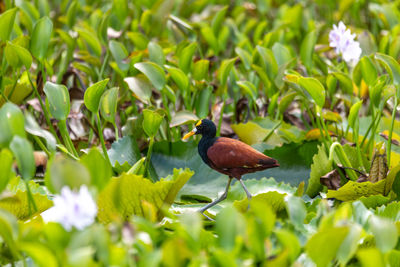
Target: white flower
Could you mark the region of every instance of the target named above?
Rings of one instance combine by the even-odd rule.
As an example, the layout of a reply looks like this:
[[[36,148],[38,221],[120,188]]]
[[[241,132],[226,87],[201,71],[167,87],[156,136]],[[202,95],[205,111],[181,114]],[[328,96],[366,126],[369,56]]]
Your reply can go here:
[[[341,20],[338,25],[339,26],[333,25],[333,30],[330,31],[329,36],[329,45],[334,48],[337,54],[342,54],[343,58],[346,62],[354,62],[358,61],[362,51],[358,42],[353,39],[357,36],[355,34],[351,34],[351,32],[348,28],[347,31],[345,25]]]
[[[47,210],[41,214],[42,217],[45,222],[57,222],[63,225],[64,228],[69,231],[72,227],[76,227],[79,231],[83,229],[94,222],[97,212],[97,208],[96,204],[88,190],[86,186],[82,185],[80,188],[79,192],[73,192],[68,186],[64,186],[61,191],[61,195],[56,195],[53,200],[54,206]]]

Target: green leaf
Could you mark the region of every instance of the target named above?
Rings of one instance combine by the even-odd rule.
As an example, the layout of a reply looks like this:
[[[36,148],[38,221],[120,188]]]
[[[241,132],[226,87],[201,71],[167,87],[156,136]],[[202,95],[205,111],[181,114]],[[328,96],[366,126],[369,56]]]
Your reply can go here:
[[[114,40],[111,40],[109,43],[109,48],[113,57],[115,60],[119,68],[123,71],[127,71],[129,68],[129,62],[127,63],[126,61],[128,56],[129,56],[128,52],[125,47],[122,43]]]
[[[329,263],[335,258],[338,251],[342,243],[345,239],[349,231],[349,227],[334,227],[320,231],[315,234],[310,238],[305,246],[305,250],[308,255],[314,262],[318,266],[329,266]]]
[[[58,156],[60,157],[51,158],[47,165],[45,176],[45,184],[49,191],[53,193],[60,193],[63,186],[67,186],[73,189],[79,189],[81,185],[90,185],[91,177],[89,172],[87,168],[82,164],[77,161],[67,158]]]
[[[9,40],[14,24],[15,19],[17,10],[19,10],[17,8],[13,8],[6,11],[0,15],[0,41],[5,41]]]
[[[56,256],[57,255],[54,255],[50,247],[41,243],[37,242],[19,242],[18,245],[19,249],[24,252],[27,256],[33,260],[37,266],[42,266],[55,267],[59,266]]]
[[[99,191],[103,189],[106,185],[112,176],[112,172],[111,167],[109,163],[97,148],[94,147],[89,150],[89,153],[84,155],[80,158],[80,162],[88,169],[91,177],[91,184],[96,186]]]
[[[10,250],[12,256],[16,258],[20,257],[19,256],[18,249],[16,242],[19,232],[18,234],[19,227],[18,222],[13,214],[12,214],[5,210],[0,209],[0,235]]]
[[[270,131],[264,128],[253,122],[249,122],[245,124],[240,123],[240,124],[235,125],[235,124],[231,125],[231,126],[235,133],[239,136],[240,140],[247,144],[251,145],[259,143],[261,143],[269,133]]]
[[[140,32],[128,32],[127,35],[129,38],[133,43],[138,50],[142,50],[146,49],[149,41],[147,37],[143,34]]]
[[[389,74],[393,82],[397,89],[397,94],[399,98],[400,96],[400,65],[393,57],[383,54],[379,53],[375,53],[375,58],[379,60],[385,68],[386,70]]]
[[[367,56],[364,56],[360,61],[361,70],[364,81],[370,86],[374,83],[378,76],[377,70],[372,62],[371,58]]]
[[[208,26],[204,26],[200,29],[202,37],[204,38],[208,45],[213,50],[215,54],[218,54],[220,49],[219,46],[219,44],[217,38],[214,34],[212,28]]]
[[[198,121],[199,119],[196,115],[191,112],[187,111],[180,111],[173,115],[170,123],[170,127],[174,127],[179,126],[186,124],[190,124]]]
[[[288,92],[287,94],[282,97],[279,103],[278,108],[280,114],[284,114],[284,113],[289,106],[293,102],[294,98],[299,94],[295,91],[291,91],[293,92]]]
[[[39,61],[43,61],[45,59],[53,28],[53,24],[51,20],[46,16],[37,21],[35,25],[31,36],[30,45],[30,50],[33,56],[37,58]]]
[[[115,87],[104,92],[101,98],[100,103],[100,111],[103,118],[107,121],[113,123],[111,124],[115,124],[115,115],[117,110],[118,96],[118,89],[119,88]]]
[[[282,44],[277,42],[273,45],[272,50],[273,53],[277,63],[279,67],[288,63],[292,58],[290,52],[287,47]]]
[[[158,113],[158,112],[147,109],[144,109],[143,112],[144,119],[143,120],[143,128],[146,134],[150,137],[154,137],[156,134],[160,126],[163,119],[163,116]]]
[[[293,225],[299,230],[305,229],[304,228],[304,219],[306,218],[307,212],[306,207],[304,202],[301,198],[293,196],[291,196],[286,199],[285,199],[287,211],[289,215],[289,218]]]
[[[100,58],[102,51],[102,49],[101,44],[95,33],[90,31],[86,29],[77,29],[77,31],[79,35],[79,37],[83,39],[88,45],[98,58],[99,56]]]
[[[360,240],[362,237],[362,232],[363,230],[361,226],[357,224],[352,224],[350,227],[348,235],[346,237],[338,250],[337,254],[337,258],[340,263],[344,266],[345,266],[348,261],[352,258],[357,250]]]
[[[33,116],[33,115],[26,111],[25,116],[25,131],[33,135],[41,137],[46,141],[47,146],[50,151],[55,152],[56,148],[56,140],[54,136],[48,131],[47,131],[40,127]]]
[[[323,86],[318,80],[314,78],[304,77],[299,77],[298,82],[298,84],[304,88],[311,96],[315,103],[322,109],[325,103],[325,90]]]
[[[159,220],[163,217],[161,209],[164,205],[168,206],[172,204],[178,192],[194,173],[188,169],[184,170],[177,170],[175,169],[172,175],[166,177],[155,183],[153,183],[148,179],[144,178],[143,176],[124,174],[119,177],[110,179],[111,180],[102,192],[101,191],[98,197],[98,218],[100,222],[106,223],[110,222],[115,215],[119,215],[123,218],[128,218],[133,215],[144,216],[144,205],[151,205],[156,213]]]
[[[108,154],[110,161],[112,165],[118,172],[127,171],[129,170],[131,166],[141,158],[140,151],[135,139],[131,136],[124,136],[124,137],[115,142],[111,145],[111,149],[108,150]]]
[[[25,180],[32,179],[35,174],[36,170],[35,161],[33,153],[33,148],[30,142],[26,139],[16,135],[12,140],[10,144],[10,148],[17,160],[18,168],[21,175]]]
[[[196,113],[199,118],[203,118],[207,116],[209,114],[209,110],[210,102],[213,90],[212,86],[210,85],[200,91],[199,95],[196,99],[195,106]]]
[[[317,39],[317,35],[316,30],[312,30],[305,36],[301,44],[300,49],[300,57],[303,63],[306,67],[308,71],[311,71],[313,65],[311,64],[313,63],[312,58],[313,60],[314,47],[316,43]]]
[[[151,102],[152,90],[152,86],[147,78],[143,75],[138,75],[135,77],[128,77],[124,79],[135,98],[146,104],[150,104]]]
[[[252,58],[249,52],[239,47],[236,47],[235,50],[236,54],[238,55],[242,62],[245,67],[246,70],[250,70],[251,68]]]
[[[7,44],[5,48],[5,57],[9,64],[15,68],[19,68],[23,64],[28,71],[32,63],[32,57],[28,50],[21,46],[7,42]]]
[[[96,114],[99,110],[99,106],[101,97],[102,96],[107,84],[109,80],[108,78],[91,85],[89,88],[86,89],[84,96],[84,102],[87,109]]]
[[[144,74],[150,81],[155,87],[156,89],[161,90],[163,89],[166,83],[166,80],[164,70],[158,65],[152,62],[140,62],[142,63],[138,63],[134,64],[135,69],[136,68]]]
[[[73,27],[77,18],[77,11],[79,7],[79,3],[77,1],[73,1],[70,5],[68,9],[66,14],[67,18],[67,24],[70,29]]]
[[[26,137],[26,134],[24,128],[24,117],[21,110],[13,103],[8,102],[0,108],[0,148],[8,146],[14,136]]]
[[[209,66],[210,61],[203,59],[203,60],[199,60],[194,63],[192,74],[193,79],[198,80],[196,81],[206,80],[208,76]]]
[[[249,95],[252,100],[255,101],[257,100],[257,95],[258,91],[254,84],[248,81],[237,81],[237,86],[238,84],[240,88],[242,88],[245,93]]]
[[[197,47],[197,42],[196,44],[195,42],[190,44],[183,49],[179,55],[179,68],[184,72],[187,74],[190,71],[192,62],[193,60],[193,56],[196,51]]]
[[[348,119],[348,123],[351,128],[354,129],[355,125],[355,122],[359,115],[359,111],[362,105],[363,101],[364,100],[361,100],[352,105],[352,107],[350,109]]]
[[[223,60],[220,67],[218,71],[218,78],[221,84],[221,85],[225,85],[227,81],[228,76],[230,73],[236,60],[236,58],[231,59]]]
[[[214,16],[211,24],[213,32],[216,36],[220,32],[221,28],[222,23],[223,24],[225,16],[227,12],[228,8],[228,6],[225,6],[221,8]]]
[[[322,187],[320,180],[321,176],[325,175],[326,174],[330,171],[332,170],[332,163],[328,158],[324,149],[322,145],[318,147],[318,152],[313,158],[313,163],[311,166],[310,179],[309,177],[308,185],[305,193],[311,197],[314,197],[321,191]]]
[[[233,207],[230,205],[225,208],[217,215],[216,219],[215,230],[218,237],[218,242],[219,246],[225,250],[229,251],[233,250],[236,244],[236,239],[240,236],[244,236],[245,222],[242,214],[241,214]]]
[[[291,262],[295,261],[299,255],[301,251],[301,246],[299,241],[294,233],[285,229],[279,229],[276,231],[276,235],[278,240],[284,247],[288,252]]]
[[[385,253],[392,249],[396,246],[398,239],[398,231],[396,226],[391,220],[373,215],[370,217],[369,222],[371,229],[372,233],[374,234],[377,248],[383,253]]]
[[[53,117],[58,120],[66,120],[68,115],[70,111],[70,98],[68,90],[65,85],[57,84],[47,81],[43,89],[47,97],[46,101],[48,102],[50,112]]]
[[[164,55],[162,47],[158,44],[152,41],[148,43],[148,47],[149,57],[150,61],[151,61],[161,66],[163,66],[165,63],[165,55]]]
[[[47,196],[45,190],[33,181],[29,181],[28,184],[37,208],[37,210],[34,214],[32,208],[33,207],[29,208],[29,201],[26,187],[26,183],[18,177],[14,177],[8,184],[7,189],[12,193],[10,196],[0,199],[0,208],[6,210],[11,213],[20,220],[26,220],[33,217],[38,214],[50,208],[53,204],[51,200]]]
[[[349,94],[352,94],[353,92],[353,83],[349,76],[347,74],[340,72],[335,72],[331,73],[339,82],[341,86],[342,92]]]
[[[400,172],[400,165],[397,165],[397,166],[391,169],[388,174],[386,178],[385,188],[384,193],[385,196],[389,194],[389,193],[392,188],[392,186],[395,180],[398,179]],[[396,194],[399,192],[395,192]]]
[[[377,249],[373,247],[369,248],[360,249],[357,253],[357,257],[359,261],[362,265],[364,267],[382,267],[386,266],[384,262],[382,253]]]
[[[187,91],[189,87],[189,80],[186,74],[181,70],[177,68],[171,66],[165,65],[165,67],[168,71],[174,81],[177,85],[179,89],[183,92],[187,92]]]
[[[369,94],[371,102],[373,103],[376,108],[378,108],[380,103],[382,100],[382,93],[385,87],[388,76],[386,75],[382,76],[381,76],[375,80],[375,83],[371,86],[369,88]]]
[[[363,196],[367,197],[367,196],[383,194],[385,186],[386,181],[385,179],[375,183],[367,182],[360,183],[353,181],[348,181],[345,185],[341,187],[337,190],[328,190],[327,194],[327,198],[335,198],[342,201],[353,201],[358,199]]]
[[[12,176],[13,155],[9,149],[5,148],[0,151],[0,193],[5,189],[8,183]]]

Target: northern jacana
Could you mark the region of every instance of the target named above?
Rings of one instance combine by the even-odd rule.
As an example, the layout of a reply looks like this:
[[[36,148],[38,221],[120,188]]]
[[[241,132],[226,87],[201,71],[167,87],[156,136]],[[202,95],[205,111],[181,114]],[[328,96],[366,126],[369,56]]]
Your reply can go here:
[[[252,196],[244,184],[241,178],[244,174],[251,173],[279,166],[277,160],[267,156],[248,145],[240,141],[234,139],[222,137],[216,137],[216,126],[211,120],[203,119],[198,122],[193,130],[185,135],[182,139],[186,139],[193,135],[201,134],[202,137],[198,145],[198,151],[203,161],[213,169],[221,173],[228,175],[229,179],[228,183],[224,192],[219,198],[200,209],[199,211],[209,219],[211,219],[203,213],[209,208],[226,199],[232,179],[235,178],[239,181],[246,193],[248,199],[250,200]]]

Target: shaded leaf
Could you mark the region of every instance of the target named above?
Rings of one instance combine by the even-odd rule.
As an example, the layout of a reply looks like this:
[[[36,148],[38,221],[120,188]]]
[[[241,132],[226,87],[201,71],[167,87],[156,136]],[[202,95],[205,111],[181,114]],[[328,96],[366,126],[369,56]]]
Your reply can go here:
[[[16,135],[12,140],[10,144],[10,148],[16,158],[18,166],[18,169],[23,179],[27,180],[32,179],[35,174],[36,169],[34,156],[33,153],[33,148],[31,143],[26,139]]]

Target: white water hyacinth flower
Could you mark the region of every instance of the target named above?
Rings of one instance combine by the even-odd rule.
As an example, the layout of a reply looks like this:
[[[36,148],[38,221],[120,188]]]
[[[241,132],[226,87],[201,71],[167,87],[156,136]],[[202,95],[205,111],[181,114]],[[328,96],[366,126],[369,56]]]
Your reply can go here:
[[[329,45],[334,48],[337,54],[342,54],[343,59],[348,62],[356,63],[359,59],[362,51],[359,43],[353,39],[357,36],[351,33],[350,29],[346,29],[345,25],[341,20],[338,25],[339,26],[333,25],[333,30],[330,31],[329,36]]]
[[[81,230],[90,225],[94,222],[97,212],[97,208],[96,204],[86,186],[82,185],[80,188],[79,192],[71,191],[70,187],[64,186],[61,191],[61,195],[56,195],[53,200],[54,206],[49,209],[40,214],[45,222],[57,222],[61,224],[66,230],[70,230],[74,227],[79,230]]]

